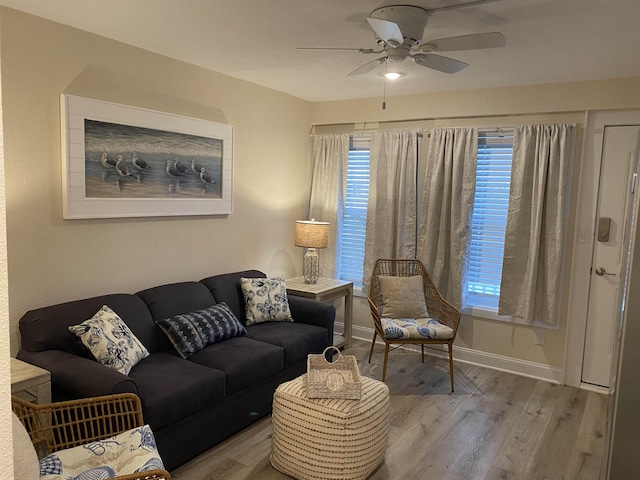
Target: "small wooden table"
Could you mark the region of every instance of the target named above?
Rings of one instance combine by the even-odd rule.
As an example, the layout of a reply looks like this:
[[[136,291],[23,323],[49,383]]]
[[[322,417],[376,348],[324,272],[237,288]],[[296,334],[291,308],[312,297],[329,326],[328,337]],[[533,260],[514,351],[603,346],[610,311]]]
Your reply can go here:
[[[342,335],[334,332],[334,346],[340,348],[344,347],[348,348],[351,344],[352,332],[353,298],[353,283],[346,281],[330,278],[318,278],[317,283],[313,284],[304,283],[304,277],[301,276],[286,280],[287,294],[299,296],[325,302],[337,298],[344,297],[345,301],[344,320],[344,327]]]
[[[42,404],[51,403],[51,393],[50,372],[41,368],[19,360],[14,358],[10,358],[11,382],[11,394],[30,402],[38,404]]]

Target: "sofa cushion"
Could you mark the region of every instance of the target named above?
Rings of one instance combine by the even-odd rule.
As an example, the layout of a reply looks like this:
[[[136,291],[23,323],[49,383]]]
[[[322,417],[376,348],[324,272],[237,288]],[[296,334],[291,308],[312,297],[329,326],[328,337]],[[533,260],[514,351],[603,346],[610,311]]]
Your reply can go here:
[[[216,302],[208,288],[198,282],[181,282],[158,286],[141,291],[136,294],[142,299],[147,306],[154,320],[158,320],[168,318],[177,315],[191,312],[205,308],[214,305]]]
[[[287,298],[287,292],[284,278],[280,277],[272,278],[243,278],[241,280],[241,286],[245,302],[246,325],[251,325],[255,323],[278,321],[282,321],[293,322]]]
[[[89,349],[98,362],[116,370],[125,375],[141,360],[149,355],[148,351],[135,336],[119,316],[108,305],[103,305],[99,311],[91,318],[77,325],[68,327],[70,331],[79,337],[84,345]]]
[[[277,322],[269,322],[265,323],[255,324],[247,327],[247,336],[252,339],[268,343],[282,347],[284,350],[284,364],[285,368],[289,367],[297,362],[306,358],[309,353],[320,353],[326,348],[327,342],[327,330],[322,327],[301,323]]]
[[[178,315],[165,319],[160,320],[156,322],[166,335],[179,354],[185,359],[211,344],[246,334],[246,329],[234,315],[224,302],[207,308],[188,313]]]
[[[240,285],[240,280],[242,277],[249,278],[263,278],[267,275],[257,270],[248,270],[238,272],[222,274],[208,277],[199,281],[208,288],[215,299],[217,303],[225,302],[240,321],[244,323],[246,322],[244,297]]]
[[[149,423],[154,431],[180,420],[187,416],[205,409],[222,400],[225,394],[225,373],[181,358],[176,354],[164,352],[157,352],[143,360],[131,370],[129,376],[136,382],[144,413],[145,422]]]
[[[104,305],[108,305],[117,313],[151,354],[159,349],[159,342],[167,342],[163,335],[155,324],[145,303],[138,296],[127,294],[111,294],[73,301],[36,309],[28,311],[19,321],[19,325],[21,336],[21,348],[27,351],[36,352],[48,350],[60,350],[87,358],[92,358],[90,354],[75,335],[68,330],[69,326],[76,325],[91,317]]]
[[[222,371],[226,376],[226,395],[230,395],[243,388],[253,385],[282,370],[284,365],[285,352],[281,347],[268,343],[258,341],[245,337],[236,337],[225,341],[211,345],[191,356],[189,361]]]

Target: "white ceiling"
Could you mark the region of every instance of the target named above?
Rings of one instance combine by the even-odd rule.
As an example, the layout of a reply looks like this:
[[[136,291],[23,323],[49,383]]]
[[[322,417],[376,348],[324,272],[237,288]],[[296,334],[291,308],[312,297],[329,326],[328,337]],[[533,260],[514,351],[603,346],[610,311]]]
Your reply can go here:
[[[311,101],[319,101],[381,96],[383,85],[380,70],[358,76],[347,76],[353,69],[377,57],[351,52],[303,51],[295,47],[337,47],[376,48],[373,33],[364,20],[374,8],[405,2],[382,0],[0,0],[0,4],[37,15],[274,89]],[[452,90],[640,76],[640,0],[494,0],[483,5],[433,13],[425,30],[425,40],[466,34],[499,31],[506,37],[507,47],[498,49],[451,52],[446,55],[471,64],[467,69],[452,75],[437,72],[406,61],[401,66],[406,76],[387,85],[387,95],[411,94]],[[471,0],[411,0],[411,4],[431,9]]]

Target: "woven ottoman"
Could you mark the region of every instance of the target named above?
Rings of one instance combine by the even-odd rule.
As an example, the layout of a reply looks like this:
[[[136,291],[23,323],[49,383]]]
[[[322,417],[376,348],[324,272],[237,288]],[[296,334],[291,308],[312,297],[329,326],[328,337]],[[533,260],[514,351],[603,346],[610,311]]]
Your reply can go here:
[[[389,427],[389,393],[385,383],[362,376],[362,394],[360,400],[331,399],[311,399],[307,397],[306,374],[298,378],[280,385],[274,395],[272,419],[273,430],[270,460],[275,469],[298,480],[316,480],[320,479],[353,480],[365,479],[384,461]]]

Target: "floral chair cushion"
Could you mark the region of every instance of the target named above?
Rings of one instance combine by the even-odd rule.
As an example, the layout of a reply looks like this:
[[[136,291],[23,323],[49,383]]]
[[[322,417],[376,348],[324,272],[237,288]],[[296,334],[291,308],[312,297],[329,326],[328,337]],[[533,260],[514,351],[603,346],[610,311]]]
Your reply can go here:
[[[103,479],[157,469],[164,469],[163,463],[158,452],[155,439],[150,427],[146,425],[122,433],[115,436],[76,447],[58,451],[40,459],[40,479],[53,480],[88,480]]]
[[[91,319],[85,321],[78,325],[67,327],[70,331],[79,337],[82,342],[91,352],[97,361],[116,370],[125,375],[129,373],[132,367],[145,357],[149,356],[149,352],[131,331],[121,318],[108,306],[104,305]]]
[[[241,278],[241,286],[243,293],[245,302],[246,324],[248,326],[253,324],[274,321],[293,321],[289,307],[285,282],[283,277],[277,277],[275,278]]]
[[[453,338],[453,329],[431,318],[421,318],[417,319],[409,318],[399,318],[395,319],[382,317],[381,323],[386,339],[442,339],[444,340]]]

